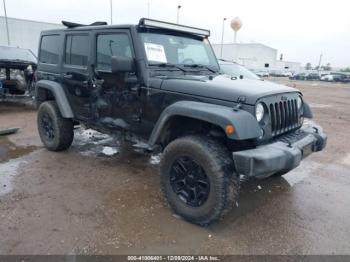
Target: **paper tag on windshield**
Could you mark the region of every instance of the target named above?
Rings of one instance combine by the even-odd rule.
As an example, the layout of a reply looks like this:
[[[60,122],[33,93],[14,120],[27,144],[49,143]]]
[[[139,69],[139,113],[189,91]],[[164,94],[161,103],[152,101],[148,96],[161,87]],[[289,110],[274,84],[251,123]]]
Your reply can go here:
[[[165,54],[164,47],[161,45],[150,43],[144,43],[145,48],[147,57],[149,61],[153,61],[158,62],[167,63],[167,59]]]

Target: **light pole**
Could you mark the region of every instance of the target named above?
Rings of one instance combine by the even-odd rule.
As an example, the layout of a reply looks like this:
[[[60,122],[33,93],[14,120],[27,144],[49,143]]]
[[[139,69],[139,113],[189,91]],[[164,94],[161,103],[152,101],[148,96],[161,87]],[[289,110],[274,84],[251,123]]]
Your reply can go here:
[[[113,23],[113,0],[110,0],[110,22],[112,26]]]
[[[224,18],[223,19],[222,30],[222,34],[221,45],[220,58],[222,58],[223,47],[224,39],[224,29],[225,21],[228,19]]]
[[[321,66],[323,54],[321,53],[319,58],[318,71],[319,73],[321,69]]]
[[[147,4],[147,17],[150,18],[150,1],[148,1]]]
[[[9,46],[10,44],[10,39],[9,32],[8,21],[6,7],[5,0],[3,0],[3,4],[5,17],[6,30],[7,34],[7,40]]]
[[[177,24],[179,24],[179,17],[180,13],[181,5],[178,5],[177,8]]]

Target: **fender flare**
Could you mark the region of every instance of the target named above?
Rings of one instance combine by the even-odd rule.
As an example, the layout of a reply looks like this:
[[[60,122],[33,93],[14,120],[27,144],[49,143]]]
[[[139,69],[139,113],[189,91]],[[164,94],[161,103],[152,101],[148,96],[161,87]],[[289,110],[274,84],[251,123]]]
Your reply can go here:
[[[225,130],[226,125],[230,124],[234,126],[235,130],[232,134],[226,134],[228,138],[236,140],[243,140],[256,138],[261,135],[261,129],[257,121],[253,115],[246,111],[242,110],[235,110],[230,107],[200,102],[188,101],[179,101],[167,107],[160,116],[152,132],[148,141],[148,145],[152,147],[156,144],[166,123],[174,116],[185,116],[191,118],[208,122],[218,126]]]
[[[50,91],[53,95],[61,113],[62,117],[67,118],[72,118],[74,117],[73,112],[67,98],[63,88],[59,83],[53,81],[47,80],[41,80],[36,83],[35,88],[35,96],[36,102],[42,102],[37,100],[39,89],[44,89]]]

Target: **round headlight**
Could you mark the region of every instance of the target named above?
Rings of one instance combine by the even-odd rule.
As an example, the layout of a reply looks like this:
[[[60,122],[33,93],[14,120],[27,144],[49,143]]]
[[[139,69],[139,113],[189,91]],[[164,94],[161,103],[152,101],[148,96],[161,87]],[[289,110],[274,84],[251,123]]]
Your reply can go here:
[[[256,106],[255,111],[257,121],[259,122],[263,119],[265,111],[264,113],[264,107],[262,103],[258,103]]]
[[[301,110],[303,102],[301,97],[298,97],[297,101],[297,105],[299,112]]]

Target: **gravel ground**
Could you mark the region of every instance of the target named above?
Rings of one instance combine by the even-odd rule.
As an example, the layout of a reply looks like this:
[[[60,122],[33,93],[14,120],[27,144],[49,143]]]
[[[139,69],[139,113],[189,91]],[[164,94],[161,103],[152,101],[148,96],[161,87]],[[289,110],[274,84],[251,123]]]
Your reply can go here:
[[[159,157],[140,154],[129,144],[121,141],[116,137],[109,137],[91,130],[85,131],[77,129],[74,144],[68,151],[59,153],[49,152],[43,148],[36,130],[36,112],[29,107],[0,103],[0,127],[21,127],[17,134],[0,138],[0,254],[196,254],[350,254],[350,136],[350,85],[310,81],[290,81],[282,78],[272,80],[294,85],[301,90],[313,109],[315,121],[322,125],[329,136],[328,145],[325,151],[310,156],[296,169],[281,178],[243,181],[240,203],[237,211],[228,215],[222,222],[204,228],[190,224],[173,214],[167,205],[160,191],[158,169]]]

